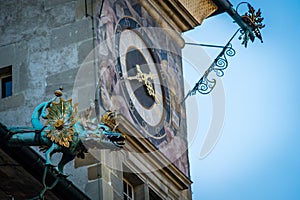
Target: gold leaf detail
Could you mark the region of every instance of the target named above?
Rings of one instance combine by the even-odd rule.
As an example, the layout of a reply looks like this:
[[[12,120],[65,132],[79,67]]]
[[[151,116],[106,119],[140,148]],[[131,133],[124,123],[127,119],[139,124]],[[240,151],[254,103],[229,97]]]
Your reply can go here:
[[[47,134],[47,137],[52,141],[62,146],[69,148],[70,144],[73,140],[74,131],[73,127],[75,123],[77,123],[78,120],[77,111],[78,113],[77,104],[75,105],[72,104],[72,99],[66,100],[62,99],[61,97],[59,102],[57,102],[53,101],[49,107],[47,108],[48,112],[47,119],[45,125],[48,125],[50,130]]]

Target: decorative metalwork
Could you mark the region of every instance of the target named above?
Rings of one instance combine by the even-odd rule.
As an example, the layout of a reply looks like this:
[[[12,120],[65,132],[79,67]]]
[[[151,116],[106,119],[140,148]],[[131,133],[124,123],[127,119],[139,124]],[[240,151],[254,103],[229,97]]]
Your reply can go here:
[[[262,14],[261,9],[259,9],[256,11],[250,4],[246,2],[241,2],[243,3],[238,4],[236,8],[237,13],[239,8],[239,7],[244,4],[247,4],[248,8],[248,11],[243,15],[241,15],[242,20],[249,26],[253,33],[254,33],[255,37],[252,36],[250,36],[254,34],[250,34],[249,29],[247,30],[242,29],[241,32],[241,37],[240,35],[239,39],[242,40],[242,46],[243,44],[246,48],[249,40],[250,40],[253,42],[256,36],[263,44],[262,36],[260,30],[261,29],[265,27],[265,26],[266,25],[261,22],[265,19],[260,15]]]
[[[49,125],[49,129],[44,131],[47,133],[47,137],[52,141],[62,146],[69,148],[70,144],[73,140],[74,131],[73,127],[76,122],[78,121],[77,112],[78,112],[77,105],[72,106],[72,99],[68,100],[67,101],[60,97],[60,101],[58,102],[53,101],[51,106],[47,108],[48,111],[47,120],[45,124],[46,126]]]
[[[37,196],[30,199],[31,200],[37,200],[44,199],[44,195],[47,190],[51,190],[52,189],[56,186],[59,181],[59,178],[61,177],[57,177],[51,185],[47,185],[46,183],[47,173],[49,170],[49,166],[46,166],[44,170],[42,181],[43,188]]]
[[[77,112],[77,105],[73,105],[71,100],[64,100],[62,97],[62,88],[55,91],[55,97],[48,101],[42,103],[35,108],[31,117],[32,127],[21,128],[19,127],[7,127],[0,123],[0,139],[5,141],[8,146],[40,146],[45,153],[46,162],[46,166],[44,170],[43,181],[43,188],[39,195],[32,199],[42,199],[46,190],[54,188],[58,181],[57,179],[49,186],[46,185],[46,175],[50,168],[51,172],[55,171],[58,179],[65,176],[63,172],[64,166],[76,157],[84,158],[84,154],[87,150],[86,147],[99,147],[103,149],[120,150],[125,143],[125,138],[120,132],[114,132],[118,125],[116,121],[117,116],[112,112],[104,114],[99,124],[93,122],[88,114],[80,119]],[[57,172],[53,167],[51,160],[51,156],[57,152],[61,152],[63,155],[57,167]],[[47,120],[44,126],[41,122],[41,117]],[[56,101],[58,97],[60,101]]]
[[[108,126],[110,129],[114,131],[117,130],[118,124],[116,121],[116,115],[115,113],[111,111],[107,111],[102,117],[100,121],[104,124]]]
[[[225,46],[211,45],[204,44],[184,43],[190,45],[194,45],[208,47],[222,48],[222,50],[200,79],[195,85],[192,90],[189,91],[183,100],[182,104],[189,96],[194,95],[198,92],[202,94],[209,94],[214,88],[216,84],[216,79],[209,79],[209,76],[212,71],[215,72],[218,77],[222,77],[224,75],[224,71],[228,66],[227,56],[231,57],[235,55],[235,51],[232,47],[231,42],[239,31],[241,34],[238,39],[242,40],[242,45],[247,46],[249,39],[253,42],[256,36],[263,43],[261,32],[260,34],[260,30],[266,26],[261,22],[265,19],[260,15],[262,14],[259,8],[257,12],[248,2],[243,2],[237,5],[236,11],[230,7],[227,12],[232,16],[235,21],[241,28],[236,31],[230,39]],[[248,7],[248,11],[244,15],[240,16],[237,11],[238,11],[239,6],[247,3]]]
[[[209,94],[214,88],[216,84],[216,79],[209,80],[209,76],[211,72],[214,72],[218,77],[222,77],[224,74],[224,70],[227,69],[228,65],[227,56],[232,57],[236,54],[236,52],[233,48],[231,42],[240,30],[241,29],[238,29],[223,48],[222,50],[210,66],[205,72],[203,76],[200,79],[195,85],[192,90],[189,91],[185,97],[182,102],[184,102],[189,96],[194,95],[198,92],[202,94]],[[223,47],[221,46],[211,45],[207,45],[199,44],[199,46],[217,47],[218,48]],[[192,44],[190,43],[185,43],[188,44]]]

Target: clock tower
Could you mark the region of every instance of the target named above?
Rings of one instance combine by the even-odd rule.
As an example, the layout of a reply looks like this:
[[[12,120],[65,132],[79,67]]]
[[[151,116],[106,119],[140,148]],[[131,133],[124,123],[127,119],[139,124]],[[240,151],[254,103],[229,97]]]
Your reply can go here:
[[[159,200],[179,199],[184,200],[192,199],[187,136],[187,119],[184,98],[184,82],[182,60],[182,50],[185,44],[180,34],[201,24],[207,17],[224,12],[228,13],[243,30],[243,45],[249,40],[253,41],[255,37],[261,38],[259,30],[265,26],[261,24],[260,10],[255,14],[260,16],[253,21],[247,15],[241,16],[234,10],[228,0],[97,0],[21,1],[2,1],[0,14],[3,19],[0,42],[0,88],[1,92],[0,105],[0,165],[0,199],[36,199],[35,195],[43,196],[48,199]],[[87,134],[92,137],[82,137],[80,141],[66,138],[64,148],[73,142],[80,145],[78,156],[69,162],[64,169],[68,177],[60,176],[55,169],[47,165],[39,149],[28,147],[19,142],[16,148],[9,146],[11,138],[19,138],[19,133],[34,136],[34,141],[40,143],[36,136],[45,131],[49,124],[38,130],[32,127],[30,120],[32,111],[39,116],[46,110],[45,99],[52,105],[58,104],[48,101],[53,98],[53,91],[60,97],[63,89],[65,99],[72,99],[74,103],[78,103],[78,118],[73,114],[69,116],[71,120],[65,120],[68,109],[63,102],[55,111],[58,123],[55,129],[58,133],[67,133],[73,136],[73,128],[64,129],[62,121],[66,127],[75,126],[73,120],[80,120],[81,125],[76,126],[80,132],[96,132],[107,133],[107,136]],[[57,155],[52,159],[54,166],[62,160],[70,161]],[[27,145],[32,145],[31,137],[21,135]],[[127,139],[123,147],[124,137],[120,137],[119,132]],[[42,109],[34,110],[38,104]],[[254,9],[248,4],[253,15]],[[47,154],[47,164],[51,155]],[[36,114],[31,118],[36,121]]]
[[[108,179],[103,178],[101,184],[108,186],[102,189],[103,198],[146,199],[191,199],[190,187],[191,183],[189,169],[187,135],[185,104],[180,104],[184,97],[184,92],[181,50],[184,46],[184,41],[181,37],[181,33],[191,29],[202,22],[205,18],[213,13],[217,8],[211,0],[195,1],[118,0],[117,0],[107,0],[98,2],[96,24],[98,85],[99,107],[100,113],[108,110],[115,111],[118,116],[118,130],[126,136],[126,145],[123,151],[114,154],[110,152],[92,153],[103,164],[99,165],[100,171],[109,171]],[[110,187],[113,180],[124,187]]]

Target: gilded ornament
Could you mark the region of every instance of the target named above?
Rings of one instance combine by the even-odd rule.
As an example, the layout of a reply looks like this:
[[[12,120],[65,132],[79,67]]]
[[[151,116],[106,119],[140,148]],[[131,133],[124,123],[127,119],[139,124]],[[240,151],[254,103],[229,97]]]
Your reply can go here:
[[[52,141],[62,146],[69,148],[70,144],[73,140],[74,131],[73,126],[78,120],[77,113],[78,115],[78,109],[76,103],[73,107],[72,103],[72,99],[66,100],[64,100],[61,96],[59,102],[52,101],[52,105],[51,106],[47,108],[48,114],[46,118],[47,118],[47,122],[44,124],[49,126],[49,130],[45,131],[47,132],[47,137]]]

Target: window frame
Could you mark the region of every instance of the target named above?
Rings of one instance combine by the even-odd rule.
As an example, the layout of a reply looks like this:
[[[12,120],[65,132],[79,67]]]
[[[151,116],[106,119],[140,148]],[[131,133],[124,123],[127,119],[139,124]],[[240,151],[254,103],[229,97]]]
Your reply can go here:
[[[13,84],[12,69],[12,65],[11,65],[9,66],[8,66],[0,68],[0,83],[1,99],[7,98],[8,97],[13,96]],[[10,79],[6,82],[11,82],[10,94],[6,95],[7,88],[3,86],[4,84],[3,80],[5,80],[6,79]]]
[[[134,197],[134,188],[133,184],[132,184],[127,180],[124,178],[123,179],[123,196],[124,200],[132,200],[136,199]],[[131,191],[131,198],[129,192],[129,191]],[[126,192],[125,189],[125,185],[126,187]]]

